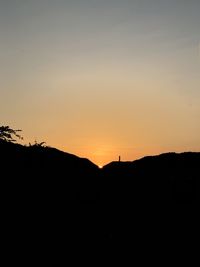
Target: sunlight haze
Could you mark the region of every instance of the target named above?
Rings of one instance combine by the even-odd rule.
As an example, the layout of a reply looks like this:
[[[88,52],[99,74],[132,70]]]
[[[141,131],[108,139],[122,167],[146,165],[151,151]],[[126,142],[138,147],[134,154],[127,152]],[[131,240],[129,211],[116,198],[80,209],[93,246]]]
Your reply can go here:
[[[194,0],[98,0],[55,0],[0,0],[0,121],[2,125],[8,125],[15,129],[23,129],[24,143],[45,141],[49,145],[91,160],[101,166],[120,157],[124,162],[149,155],[172,151],[200,151],[200,0]]]

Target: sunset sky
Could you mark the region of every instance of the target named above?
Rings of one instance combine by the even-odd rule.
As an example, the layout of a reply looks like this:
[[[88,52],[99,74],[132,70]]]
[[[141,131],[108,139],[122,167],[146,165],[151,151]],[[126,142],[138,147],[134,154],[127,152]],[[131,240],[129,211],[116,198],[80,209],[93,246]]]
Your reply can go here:
[[[11,0],[0,0],[0,124],[23,130],[24,143],[45,141],[49,145],[91,160],[100,166],[116,159],[121,155],[122,160],[132,160],[147,155],[173,151],[200,151],[200,0]]]

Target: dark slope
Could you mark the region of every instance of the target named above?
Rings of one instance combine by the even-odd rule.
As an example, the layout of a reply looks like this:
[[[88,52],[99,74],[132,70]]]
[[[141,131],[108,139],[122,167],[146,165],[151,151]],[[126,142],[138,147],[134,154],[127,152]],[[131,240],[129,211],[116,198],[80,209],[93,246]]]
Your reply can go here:
[[[17,252],[18,256],[26,254],[33,258],[40,254],[51,262],[66,262],[66,258],[73,252],[86,257],[96,252],[114,254],[125,247],[136,254],[153,250],[159,253],[161,247],[189,249],[198,237],[199,186],[200,170],[200,153],[171,153],[145,158],[132,162],[114,162],[107,165],[101,170],[95,165],[86,159],[82,159],[70,154],[52,148],[36,147],[26,147],[15,144],[0,142],[0,161],[2,210],[4,226],[3,231],[5,235],[5,246],[12,246]]]
[[[183,200],[183,197],[189,201],[195,200],[197,196],[197,191],[196,184],[200,177],[200,153],[186,152],[188,153],[168,153],[155,156],[150,156],[131,162],[113,162],[103,167],[103,174],[107,177],[107,181],[118,183],[123,186],[125,179],[126,181],[126,186],[125,190],[133,190],[133,188],[137,190],[137,195],[139,194],[145,198],[149,195],[159,196],[170,200]]]
[[[98,167],[87,159],[84,159],[68,153],[59,150],[54,148],[49,147],[45,147],[37,145],[29,146],[24,146],[17,144],[7,142],[0,140],[0,152],[1,152],[0,156],[1,162],[6,165],[3,167],[8,167],[10,162],[20,169],[22,172],[23,167],[27,165],[27,168],[35,168],[39,170],[43,168],[49,169],[58,167],[65,166],[67,170],[71,171],[80,172],[80,171],[77,167],[83,168],[81,170],[94,170]]]
[[[152,255],[162,253],[167,253],[164,257],[170,257],[172,251],[176,251],[176,256],[179,250],[182,250],[182,254],[189,255],[191,251],[195,250],[195,243],[199,237],[199,203],[200,157],[200,153],[169,153],[156,156],[147,157],[131,162],[113,162],[105,166],[102,171],[103,183],[106,189],[104,192],[104,203],[107,214],[107,230],[110,236],[111,248],[116,243],[120,246],[121,243],[133,242],[134,246],[143,248],[145,252],[149,251]]]
[[[17,144],[9,143],[1,141],[0,144],[0,154],[1,172],[4,178],[5,183],[7,178],[15,183],[16,181],[16,186],[22,182],[22,188],[24,183],[32,187],[36,186],[38,191],[40,187],[56,186],[60,186],[60,190],[69,190],[68,194],[76,193],[80,194],[79,190],[83,190],[82,183],[90,185],[94,179],[93,178],[97,173],[98,167],[87,159],[80,158],[74,155],[60,151],[54,148],[37,146],[37,145],[27,147]]]
[[[1,209],[2,225],[5,247],[10,247],[12,253],[16,251],[15,256],[23,258],[25,253],[32,260],[40,255],[47,259],[51,262],[70,246],[72,248],[87,238],[92,239],[92,235],[87,231],[92,230],[92,222],[94,217],[91,213],[94,209],[97,194],[98,176],[98,167],[88,160],[63,152],[53,148],[36,146],[29,147],[0,141],[0,183],[2,203]]]

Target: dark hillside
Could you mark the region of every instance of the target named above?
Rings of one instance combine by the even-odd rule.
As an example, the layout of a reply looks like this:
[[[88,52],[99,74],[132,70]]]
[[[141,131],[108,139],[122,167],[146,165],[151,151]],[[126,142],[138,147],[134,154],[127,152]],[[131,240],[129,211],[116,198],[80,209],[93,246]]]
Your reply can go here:
[[[82,182],[91,184],[94,179],[93,178],[96,174],[99,168],[87,159],[80,158],[74,155],[60,151],[54,148],[48,147],[44,147],[35,145],[31,146],[24,146],[3,141],[0,141],[0,148],[1,172],[6,179],[7,178],[11,181],[18,183],[22,182],[29,184],[33,183],[32,186],[37,183],[37,190],[42,186],[47,186],[52,183],[59,185],[62,190],[64,185],[66,191],[67,189],[66,184],[70,185],[69,192],[71,194],[84,189],[81,186]],[[5,178],[4,181],[6,182]]]
[[[110,234],[112,246],[117,243],[132,241],[135,245],[145,247],[146,245],[148,251],[156,251],[160,253],[168,251],[166,247],[170,247],[171,251],[181,250],[188,254],[191,250],[195,249],[194,243],[197,239],[199,228],[198,211],[200,207],[199,204],[200,153],[195,153],[189,152],[180,154],[172,153],[162,154],[158,156],[147,157],[131,162],[113,162],[105,166],[102,171],[103,182],[105,190],[104,193],[105,206],[107,211],[108,231]]]
[[[6,245],[12,245],[17,252],[18,256],[25,251],[27,253],[39,255],[42,253],[44,257],[48,257],[49,259],[67,248],[69,242],[72,246],[79,239],[92,238],[91,234],[84,230],[84,228],[92,228],[92,224],[88,222],[88,217],[95,217],[90,212],[94,210],[97,193],[98,175],[98,167],[87,159],[83,159],[71,154],[65,153],[53,148],[36,146],[35,145],[28,147],[0,140],[0,170],[3,224]],[[50,250],[54,252],[49,254]],[[49,256],[45,256],[46,252]]]
[[[200,153],[195,153],[189,152],[187,153],[182,153],[178,154],[174,153],[168,153],[157,156],[149,156],[133,162],[113,162],[103,167],[103,172],[108,181],[117,183],[117,180],[122,185],[125,180],[128,184],[126,190],[135,188],[140,196],[144,195],[144,199],[149,194],[150,194],[171,200],[181,200],[186,199],[190,201],[197,199],[196,184],[200,176]]]
[[[51,262],[63,259],[63,255],[69,254],[76,251],[80,256],[82,252],[85,256],[102,251],[111,253],[125,246],[129,249],[135,247],[135,253],[145,247],[159,251],[160,247],[167,246],[172,247],[176,246],[190,248],[197,238],[199,202],[200,153],[168,153],[157,156],[147,157],[131,162],[113,162],[100,169],[90,161],[58,150],[53,148],[34,145],[29,147],[2,141],[0,141],[0,162],[3,229],[5,237],[5,245],[11,245],[18,251],[25,251],[32,256],[42,254]],[[130,240],[132,245],[128,246]]]

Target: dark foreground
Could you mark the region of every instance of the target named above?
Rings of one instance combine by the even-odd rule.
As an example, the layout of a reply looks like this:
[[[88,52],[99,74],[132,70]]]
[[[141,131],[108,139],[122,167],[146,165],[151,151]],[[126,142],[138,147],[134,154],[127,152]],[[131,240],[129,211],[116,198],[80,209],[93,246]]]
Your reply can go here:
[[[155,262],[160,260],[160,264],[169,261],[174,256],[179,259],[192,263],[198,250],[199,236],[199,194],[200,166],[200,153],[169,153],[158,156],[148,157],[132,162],[113,162],[101,169],[86,159],[82,159],[70,154],[65,153],[52,148],[35,146],[28,147],[0,141],[1,211],[1,232],[3,248],[2,253],[6,255],[7,263],[11,261],[18,262],[28,261],[27,266],[35,262],[68,265],[71,257],[74,263],[79,260],[84,262],[84,260],[91,261],[95,257],[93,264],[98,263],[107,255],[112,262],[125,252],[124,261],[131,256],[132,261],[140,260],[140,265],[144,261]]]

